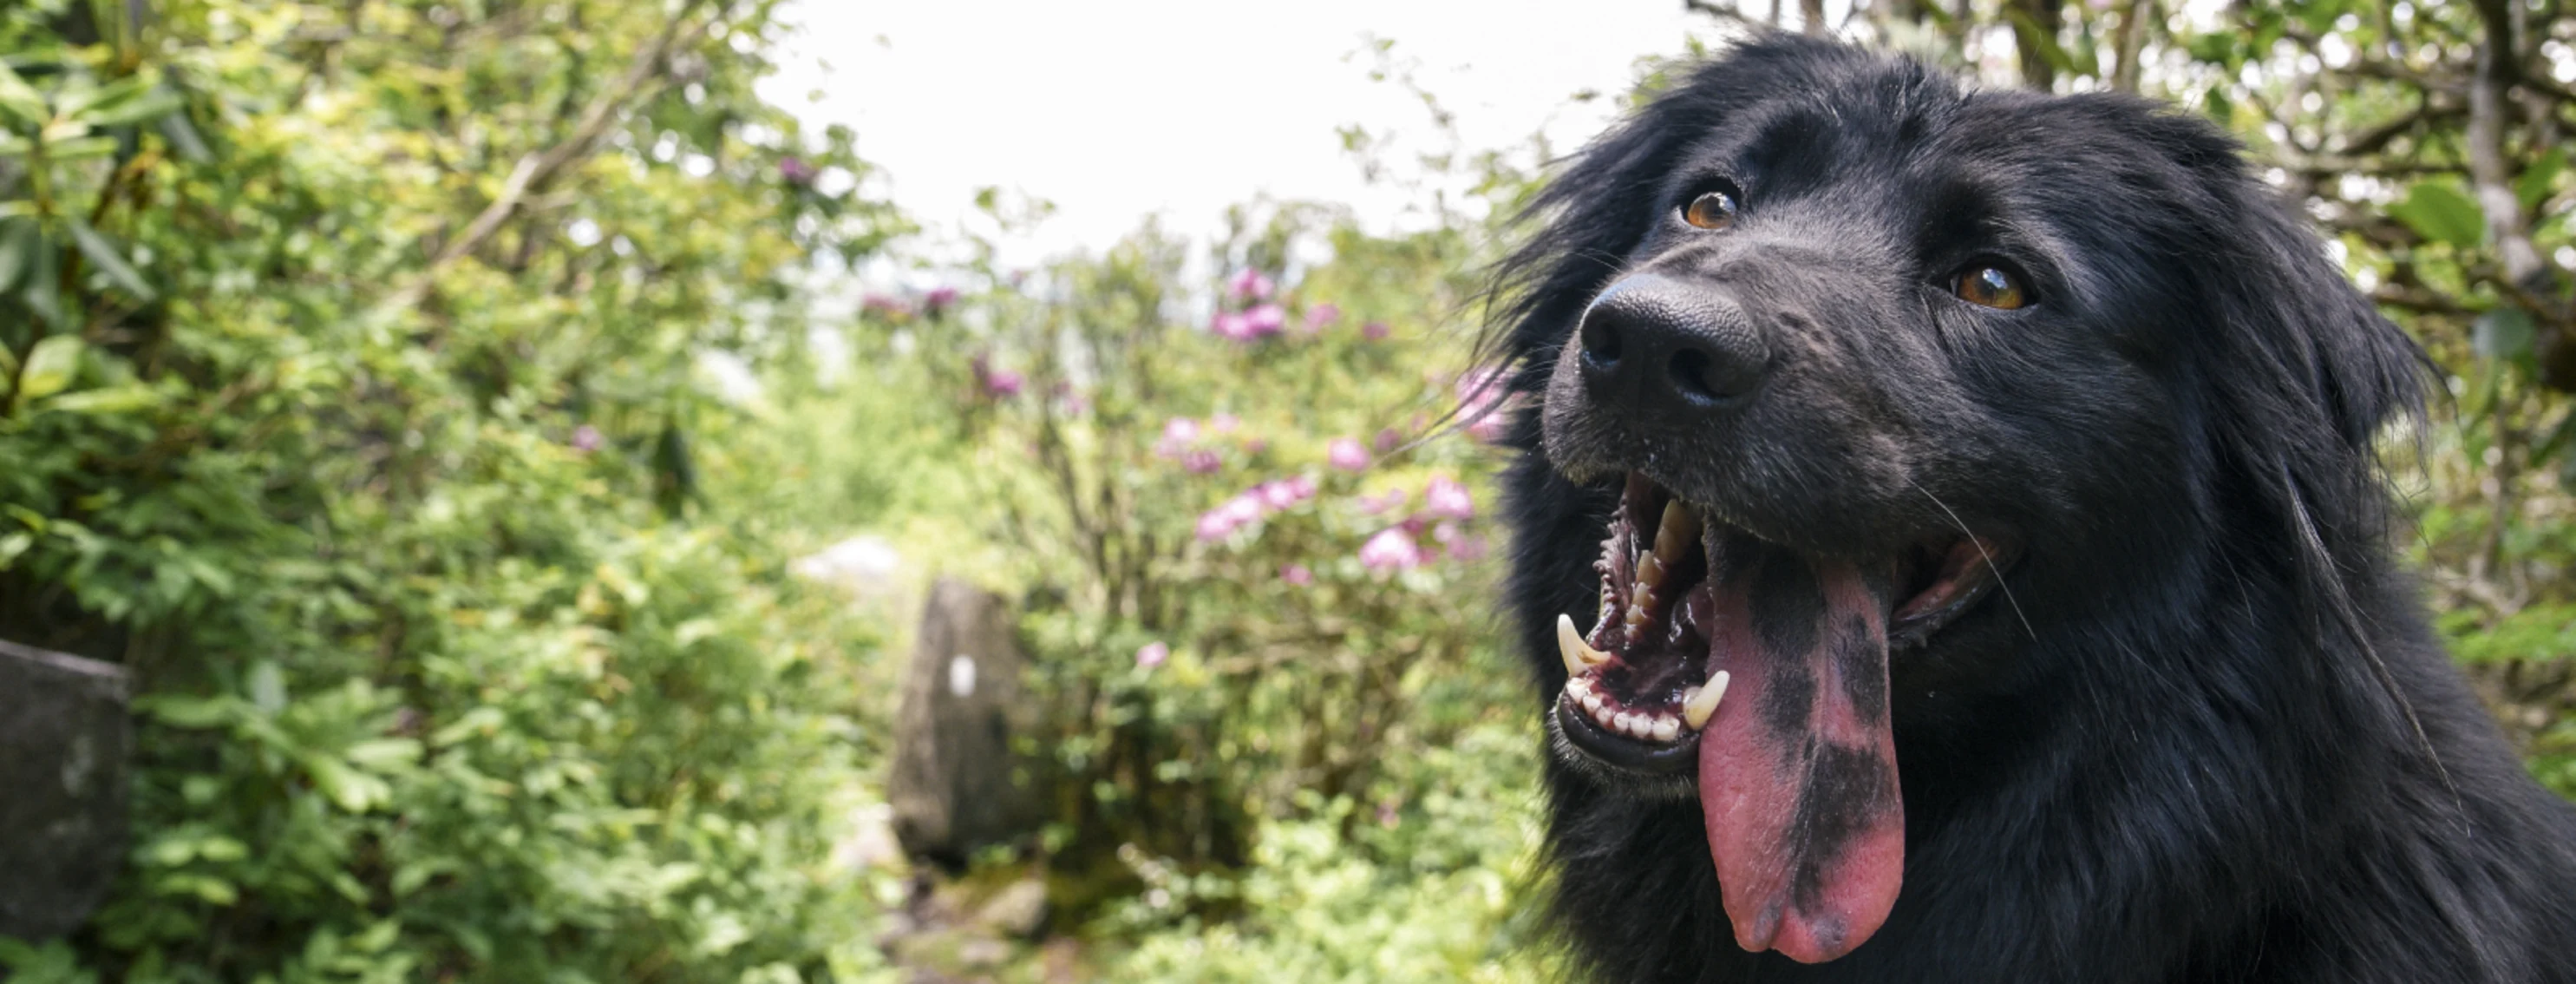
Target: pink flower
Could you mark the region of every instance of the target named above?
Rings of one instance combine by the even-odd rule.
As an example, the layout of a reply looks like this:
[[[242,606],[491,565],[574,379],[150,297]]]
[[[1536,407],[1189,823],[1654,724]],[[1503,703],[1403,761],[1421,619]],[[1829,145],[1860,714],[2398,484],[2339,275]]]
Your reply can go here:
[[[1007,370],[992,370],[985,374],[982,381],[983,388],[987,394],[996,398],[1009,398],[1018,395],[1024,387],[1026,379],[1019,373]]]
[[[1241,316],[1250,337],[1266,337],[1279,334],[1285,325],[1286,315],[1284,310],[1279,304],[1263,304],[1248,310]]]
[[[1209,420],[1209,429],[1217,434],[1230,434],[1240,426],[1240,419],[1233,415],[1224,413],[1220,413],[1212,416]]]
[[[1371,460],[1368,450],[1357,441],[1349,438],[1338,438],[1331,442],[1328,449],[1328,462],[1333,467],[1347,471],[1356,472],[1364,470],[1370,465]]]
[[[937,313],[955,302],[959,296],[959,290],[952,286],[942,286],[933,288],[924,294],[922,301],[924,308],[933,313]]]
[[[1260,498],[1248,492],[1230,500],[1218,509],[1238,528],[1260,520],[1267,512]]]
[[[1289,508],[1299,503],[1302,499],[1291,482],[1282,480],[1264,483],[1252,491],[1269,510],[1280,510]]]
[[[1466,535],[1447,541],[1447,554],[1452,561],[1469,562],[1483,558],[1487,552],[1487,539],[1480,535]]]
[[[1195,535],[1198,540],[1211,543],[1223,540],[1235,531],[1236,525],[1222,507],[1204,512],[1198,519],[1195,526]]]
[[[1212,333],[1222,338],[1237,341],[1248,341],[1255,337],[1245,315],[1234,312],[1221,312],[1216,315],[1211,327]]]
[[[570,439],[569,444],[575,450],[586,453],[594,452],[604,445],[603,435],[594,425],[584,424],[576,428]]]
[[[1200,426],[1194,419],[1174,417],[1168,420],[1163,431],[1163,441],[1175,445],[1187,445],[1195,442],[1200,434]]]
[[[1464,485],[1445,476],[1432,478],[1425,491],[1425,510],[1434,516],[1458,519],[1473,518],[1475,511],[1471,493]]]
[[[797,185],[809,185],[818,176],[818,168],[796,156],[788,156],[779,160],[778,167],[781,177],[788,182]]]
[[[1389,528],[1373,536],[1360,549],[1359,558],[1363,565],[1374,570],[1403,569],[1418,566],[1422,560],[1421,550],[1413,537],[1400,528]]]
[[[1340,319],[1341,312],[1337,304],[1325,302],[1308,307],[1305,316],[1305,326],[1310,331],[1318,331]]]
[[[1276,288],[1271,278],[1256,269],[1248,268],[1239,272],[1229,283],[1229,293],[1235,300],[1258,300],[1268,298]]]
[[[1387,428],[1382,430],[1372,439],[1373,446],[1380,454],[1391,453],[1401,445],[1401,436],[1394,428]]]
[[[1291,563],[1280,567],[1279,576],[1282,581],[1293,586],[1309,586],[1313,581],[1313,575],[1311,570],[1302,564]]]
[[[1318,490],[1318,482],[1311,476],[1302,474],[1286,481],[1296,498],[1301,501],[1314,497]]]
[[[863,296],[861,305],[864,312],[899,318],[911,314],[910,307],[899,299],[882,294],[870,293]]]
[[[1410,496],[1404,489],[1390,489],[1382,497],[1362,497],[1358,500],[1364,512],[1371,514],[1377,514],[1400,508]]]
[[[1214,451],[1200,449],[1186,452],[1182,457],[1182,463],[1185,470],[1192,474],[1211,474],[1222,469],[1222,460]]]
[[[1381,321],[1370,321],[1365,324],[1362,329],[1363,338],[1369,341],[1381,341],[1390,336],[1391,330],[1387,324]]]
[[[1140,647],[1135,656],[1136,666],[1142,669],[1152,669],[1164,664],[1168,658],[1170,650],[1166,643],[1157,640]]]
[[[1471,370],[1460,377],[1455,388],[1460,407],[1457,418],[1464,422],[1469,433],[1478,439],[1489,442],[1499,439],[1511,423],[1509,411],[1515,402],[1502,368],[1497,365]]]

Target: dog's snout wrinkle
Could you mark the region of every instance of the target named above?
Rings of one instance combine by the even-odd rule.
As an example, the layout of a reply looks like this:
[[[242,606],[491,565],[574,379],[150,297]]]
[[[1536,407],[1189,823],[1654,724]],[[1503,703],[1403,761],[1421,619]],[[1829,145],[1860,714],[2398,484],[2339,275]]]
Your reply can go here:
[[[1635,274],[1613,285],[1589,306],[1579,327],[1580,371],[1598,401],[1681,424],[1738,407],[1760,384],[1770,361],[1770,349],[1741,306],[1721,290],[1654,274]]]

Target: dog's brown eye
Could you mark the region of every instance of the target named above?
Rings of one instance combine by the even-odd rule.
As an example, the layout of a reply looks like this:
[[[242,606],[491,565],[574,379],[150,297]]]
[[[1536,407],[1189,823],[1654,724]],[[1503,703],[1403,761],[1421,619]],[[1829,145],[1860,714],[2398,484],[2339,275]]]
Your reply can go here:
[[[1953,293],[1963,300],[1986,307],[2007,310],[2022,308],[2027,302],[2026,290],[2016,277],[2003,269],[1992,266],[1975,266],[1959,274],[1953,285]]]
[[[1697,196],[1684,208],[1683,215],[1686,222],[1698,229],[1721,230],[1731,226],[1736,216],[1737,204],[1733,198],[1724,192],[1712,191]]]

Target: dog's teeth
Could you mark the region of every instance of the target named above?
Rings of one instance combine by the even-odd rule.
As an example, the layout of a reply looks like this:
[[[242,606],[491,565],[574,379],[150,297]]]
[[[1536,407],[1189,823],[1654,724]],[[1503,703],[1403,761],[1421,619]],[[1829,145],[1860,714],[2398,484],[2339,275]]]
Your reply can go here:
[[[1660,521],[1652,550],[1652,556],[1660,559],[1665,566],[1677,564],[1689,546],[1700,538],[1701,523],[1693,508],[1677,499],[1667,504]]]
[[[1641,558],[1637,567],[1636,580],[1639,588],[1658,588],[1663,584],[1666,574],[1666,566],[1654,553]]]
[[[1695,730],[1704,728],[1722,699],[1730,678],[1726,671],[1719,671],[1712,676],[1706,686],[1692,689],[1685,694],[1684,715],[1689,727]]]
[[[1587,687],[1579,697],[1579,701],[1586,710],[1597,716],[1605,704],[1603,696]]]
[[[1657,741],[1670,742],[1678,738],[1681,728],[1681,721],[1669,715],[1658,715],[1653,724],[1651,735]]]
[[[1570,615],[1561,614],[1557,626],[1557,639],[1565,666],[1569,674],[1578,677],[1594,667],[1609,661],[1609,654],[1592,648],[1583,638],[1572,622]]]
[[[1626,711],[1620,711],[1612,717],[1612,730],[1622,733],[1627,733],[1634,718],[1633,713]]]

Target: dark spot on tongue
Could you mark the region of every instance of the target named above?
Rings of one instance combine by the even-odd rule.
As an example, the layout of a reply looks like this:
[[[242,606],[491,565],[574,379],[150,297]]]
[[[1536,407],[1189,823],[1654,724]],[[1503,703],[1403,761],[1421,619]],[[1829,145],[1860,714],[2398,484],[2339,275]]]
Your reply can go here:
[[[1755,629],[1768,649],[1774,652],[1806,652],[1813,649],[1826,602],[1815,575],[1806,561],[1791,551],[1771,547],[1765,554],[1751,589],[1750,610]]]
[[[1887,650],[1884,639],[1873,637],[1865,620],[1856,617],[1847,621],[1836,642],[1835,663],[1847,700],[1862,724],[1882,728],[1886,723],[1889,687],[1886,668]]]
[[[1698,775],[1709,844],[1737,942],[1747,950],[1773,949],[1804,963],[1841,957],[1875,933],[1892,907],[1903,875],[1903,821],[1887,707],[1887,621],[1892,602],[1891,579],[1867,575],[1849,562],[1804,557],[1783,547],[1727,536],[1711,587],[1716,627],[1711,646],[1712,668],[1730,673],[1728,692],[1702,734]]]

